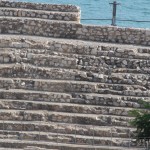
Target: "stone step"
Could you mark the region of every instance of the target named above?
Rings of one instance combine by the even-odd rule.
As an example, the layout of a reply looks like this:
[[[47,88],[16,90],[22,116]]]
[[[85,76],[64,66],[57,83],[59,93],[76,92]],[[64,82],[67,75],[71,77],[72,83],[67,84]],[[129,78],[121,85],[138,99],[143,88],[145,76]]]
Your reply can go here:
[[[142,54],[138,52],[144,50],[145,50],[149,51],[150,49],[149,47],[144,47],[132,45],[125,45],[97,42],[93,42],[80,40],[64,39],[49,38],[41,37],[43,38],[38,37],[38,39],[34,36],[16,35],[15,36],[11,34],[8,38],[7,35],[4,35],[3,34],[4,38],[0,40],[0,47],[2,48],[4,47],[9,49],[9,47],[18,49],[19,48],[24,48],[22,51],[27,51],[25,48],[29,49],[28,52],[42,54],[54,52],[75,54],[84,55],[88,55],[105,56],[121,58],[135,59],[139,59],[148,60],[150,59],[148,54]],[[38,51],[39,49],[43,49],[42,51]]]
[[[23,149],[17,148],[0,148],[0,150],[21,150]]]
[[[30,54],[26,56],[28,57],[26,58],[21,59],[23,60],[23,62],[31,64],[38,66],[40,66],[47,67],[45,66],[52,67],[59,67],[73,69],[77,68],[77,64],[78,60],[75,58],[59,56],[51,55],[46,56],[44,55],[34,55]]]
[[[13,65],[16,67],[12,69],[19,68],[26,69],[25,67],[29,68],[30,67],[35,68],[39,66],[40,66],[44,69],[48,69],[49,67],[53,68],[62,69],[73,68],[80,72],[80,71],[85,72],[91,72],[86,75],[84,72],[82,76],[80,77],[78,74],[78,78],[81,78],[84,80],[85,76],[89,76],[89,80],[93,77],[96,79],[102,79],[102,77],[105,78],[109,76],[109,77],[111,81],[112,75],[120,85],[120,82],[129,82],[131,84],[135,84],[140,80],[148,80],[149,78],[148,74],[150,73],[150,69],[147,67],[135,68],[137,69],[129,68],[124,68],[117,66],[119,67],[112,68],[112,66],[103,64],[105,65],[100,64],[100,66],[95,66],[93,63],[93,66],[82,64],[84,65],[80,65],[80,61],[77,57],[75,58],[63,56],[54,55],[44,56],[38,55],[34,55],[34,59],[32,58],[21,58],[18,54],[13,55],[15,54],[4,52],[6,53],[0,53],[0,59],[1,67],[6,66]],[[120,79],[116,79],[118,78],[122,79],[123,78],[122,77],[127,79],[118,81]],[[91,61],[89,60],[88,59],[87,64]],[[58,59],[58,62],[55,61]],[[17,64],[12,64],[12,63],[16,63]],[[98,76],[102,76],[101,78]],[[118,77],[115,76],[117,75]],[[133,79],[136,78],[135,80]],[[38,59],[39,57],[39,61]],[[72,67],[71,65],[72,63]]]
[[[28,53],[27,56],[23,57],[18,56],[20,55],[12,54],[11,52],[11,54],[4,52],[6,53],[0,53],[0,63],[21,63],[19,62],[23,63],[34,64],[32,65],[47,67],[54,67],[71,68],[77,68],[77,60],[76,58],[72,58],[54,55],[36,55]]]
[[[138,96],[141,97],[139,96],[144,97],[149,97],[150,95],[150,91],[148,90],[144,91],[138,90],[133,91],[131,90],[120,91],[112,90],[108,88],[104,89],[96,89],[99,91],[96,93],[104,94],[119,95],[123,95],[130,96],[128,95],[132,96],[136,96],[134,97]]]
[[[134,74],[141,75],[141,74],[145,75],[149,74],[150,70],[149,68],[140,68],[142,69],[138,68],[136,69],[122,68],[114,68],[116,69],[112,69],[112,73],[123,73],[128,74],[132,74],[136,75]]]
[[[39,132],[44,132],[49,133],[47,132],[55,133],[68,134],[85,135],[89,136],[93,135],[93,131],[95,137],[110,137],[111,134],[113,136],[111,137],[124,138],[128,138],[134,136],[134,132],[135,130],[134,128],[130,128],[111,126],[100,126],[102,127],[96,126],[87,125],[75,124],[61,123],[47,122],[23,121],[0,121],[0,130],[7,131],[26,131],[30,132],[35,131]]]
[[[93,41],[111,42],[116,43],[137,44],[144,45],[148,46],[150,41],[149,40],[149,36],[148,38],[149,31],[143,30],[143,34],[140,32],[139,34],[137,29],[125,30],[125,33],[127,33],[131,35],[129,36],[126,34],[124,34],[124,28],[108,27],[108,30],[103,26],[96,27],[88,25],[82,25],[82,24],[71,21],[67,22],[68,21],[58,21],[36,18],[11,17],[5,16],[7,17],[0,17],[1,27],[0,25],[1,30],[0,34],[17,34],[26,35],[50,37],[64,38],[71,39],[77,39]],[[133,33],[137,33],[134,35],[135,37],[131,42],[131,37]],[[115,36],[110,35],[112,31]],[[143,38],[146,37],[145,39]]]
[[[105,83],[106,88],[108,88],[108,83],[111,88],[112,89],[117,90],[122,89],[120,90],[134,89],[138,90],[145,91],[149,89],[148,83],[143,82],[146,80],[149,80],[149,76],[148,75],[138,74],[140,75],[132,74],[112,73],[110,76],[105,74],[101,74],[89,72],[86,72],[75,69],[59,68],[39,67],[33,66],[35,65],[31,65],[24,63],[20,63],[22,64],[6,64],[4,65],[0,64],[0,77],[8,78],[26,78],[33,79],[31,78],[40,79],[67,80],[87,81],[94,82],[98,82]],[[102,89],[101,85],[103,86],[103,84],[100,84],[100,86]],[[125,86],[128,85],[128,88]],[[112,87],[113,85],[113,89]]]
[[[8,45],[4,43],[0,47],[5,47],[10,48],[8,47],[14,48],[18,48],[23,47],[21,48],[37,49],[41,48],[45,49],[46,52],[49,52],[49,50],[56,51],[54,52],[68,53],[84,55],[89,55],[106,56],[124,58],[145,59],[149,60],[149,55],[147,54],[142,53],[139,51],[149,51],[150,49],[149,47],[140,46],[132,45],[118,44],[110,43],[94,42],[81,40],[75,39],[77,40],[68,39],[64,39],[66,40],[59,38],[60,39],[50,38],[42,37],[44,38],[40,40],[33,36],[32,37],[23,35],[19,35],[21,39],[20,38],[19,40],[17,35],[12,35],[11,33],[10,37],[13,37],[13,41],[12,41],[9,39],[3,39],[3,40],[10,44]],[[21,40],[23,37],[24,41]],[[3,37],[6,38],[6,35]]]
[[[98,74],[92,74],[91,72],[91,75],[86,72],[75,69],[64,68],[48,67],[40,67],[24,63],[19,64],[19,63],[16,64],[12,63],[10,64],[0,64],[0,77],[11,78],[29,78],[42,79],[46,79],[63,80],[77,80],[82,81],[80,80],[87,81],[91,81],[93,82],[102,80],[98,77]],[[106,76],[105,74],[104,76]],[[93,75],[93,79],[92,77]]]
[[[149,80],[149,76],[145,74],[140,74],[120,73],[113,73],[110,75],[108,75],[100,73],[96,73],[81,71],[76,69],[58,68],[41,67],[37,67],[33,65],[31,65],[24,63],[20,63],[22,64],[16,63],[18,64],[4,64],[6,65],[0,64],[0,77],[9,78],[27,78],[44,79],[63,80],[72,80],[83,81],[96,82],[105,83],[107,87],[109,82],[109,85],[113,84],[115,90],[118,89],[125,90],[129,89],[133,90],[134,89],[144,91],[150,89],[149,82],[145,82],[146,80],[148,81]],[[128,85],[128,87],[125,86]]]
[[[0,6],[0,7],[9,8],[17,8],[15,9],[20,8],[25,9],[38,10],[53,11],[68,12],[80,12],[80,8],[76,6],[72,5],[67,5],[51,4],[45,4],[37,3],[21,2],[17,2],[5,1],[1,1]]]
[[[2,48],[7,48],[8,51],[10,47],[15,49],[17,51],[17,49],[22,47],[21,52],[27,53],[27,52],[39,54],[51,54],[52,52],[73,54],[84,55],[90,55],[90,56],[94,55],[99,57],[102,56],[106,56],[119,58],[138,59],[145,60],[149,60],[149,55],[138,53],[139,50],[145,49],[149,50],[149,47],[145,47],[129,45],[124,45],[114,44],[108,43],[94,42],[80,40],[62,39],[50,38],[42,37],[39,41],[39,36],[38,39],[34,36],[30,37],[32,36],[19,35],[19,39],[17,35],[8,35],[12,38],[10,39],[5,34],[3,38],[3,39],[0,40],[1,46],[0,44],[1,50],[1,51],[5,50]]]
[[[96,68],[98,71],[100,66],[104,68],[105,70],[110,69],[113,73],[113,69],[120,68],[125,68],[130,69],[141,70],[145,68],[149,68],[150,66],[150,60],[134,59],[114,57],[106,56],[99,56],[81,55],[77,54],[59,53],[61,52],[57,53],[56,52],[49,54],[43,54],[43,50],[41,50],[42,52],[42,54],[38,54],[27,51],[19,52],[21,53],[17,52],[14,48],[14,52],[13,53],[12,48],[10,52],[10,49],[4,49],[0,54],[0,61],[1,63],[18,62],[24,62],[39,65],[43,65],[47,66],[48,65],[50,60],[52,59],[52,63],[54,58],[58,57],[58,61],[59,59],[67,58],[65,59],[73,58],[76,60],[76,65],[80,66],[80,68],[85,67],[90,67],[94,66],[96,71]],[[59,61],[57,62],[59,63],[63,63],[63,60]],[[39,60],[37,59],[38,57],[39,59]],[[40,51],[39,49],[38,51]],[[42,61],[42,64],[41,63]]]
[[[25,17],[38,18],[52,20],[58,20],[71,21],[75,21],[79,22],[80,20],[80,14],[76,12],[64,12],[50,11],[36,10],[28,9],[14,8],[0,7],[0,16],[4,16],[21,17]]]
[[[144,49],[138,49],[139,54],[140,53],[149,55],[150,53],[150,49],[142,48]]]
[[[41,54],[26,54],[28,55],[23,58],[20,58],[22,62],[39,65],[43,65],[43,62],[46,67],[48,63],[49,65],[49,59],[51,59],[51,57],[58,57],[58,61],[59,59],[59,57],[68,59],[71,58],[75,60],[76,60],[75,67],[80,70],[84,69],[88,71],[89,70],[100,71],[108,74],[108,70],[112,71],[113,73],[113,69],[117,69],[117,68],[121,69],[124,68],[128,69],[141,70],[141,72],[144,72],[143,68],[144,69],[148,68],[147,69],[149,72],[150,70],[148,70],[150,66],[150,61],[148,60],[142,60],[132,59],[120,58],[105,56],[96,57],[94,56],[83,56],[68,54],[63,54],[61,53],[56,55],[55,54],[47,56],[47,58],[45,55]],[[63,60],[59,61],[57,62],[60,63],[64,64]],[[100,68],[103,68],[103,70],[100,70]],[[53,62],[53,58],[52,60],[51,64]],[[37,59],[38,57],[39,59],[39,60]],[[17,59],[16,60],[18,63]],[[63,67],[62,65],[61,67]],[[41,63],[42,61],[42,64]],[[74,66],[74,63],[73,64]]]
[[[59,92],[89,92],[91,93],[96,91],[96,83],[83,82],[79,81],[73,81],[57,80],[53,80],[35,79],[26,79],[21,78],[17,79],[17,78],[12,79],[4,78],[0,78],[0,88],[10,88],[19,89],[27,89],[39,91]]]
[[[142,74],[135,72],[136,73],[129,72],[131,70],[127,71],[128,73],[115,71],[108,77],[109,79],[109,83],[113,83],[113,84],[117,83],[120,84],[124,84],[137,85],[138,88],[138,85],[145,86],[143,87],[149,88],[149,82],[145,82],[148,81],[149,81],[150,76],[149,78],[148,74]]]
[[[65,64],[63,68],[59,68],[55,65],[57,64],[53,64],[53,67],[40,67],[33,65],[32,65],[25,63],[15,63],[17,64],[11,63],[13,64],[0,64],[0,71],[1,69],[0,76],[3,77],[17,77],[21,78],[26,77],[24,78],[51,79],[57,79],[71,80],[88,81],[93,82],[97,82],[113,84],[125,84],[135,86],[137,86],[137,88],[142,90],[142,91],[150,88],[149,83],[149,77],[147,74],[143,74],[127,73],[120,72],[118,73],[114,71],[111,75],[106,74],[102,72],[100,73],[96,73],[85,70],[71,69],[65,67],[69,67],[69,65]]]
[[[10,139],[19,140],[17,139],[24,140],[28,140],[32,141],[37,140],[47,142],[53,142],[64,143],[73,144],[77,144],[82,145],[80,144],[87,145],[94,145],[92,144],[98,145],[109,146],[107,145],[117,146],[121,146],[128,147],[129,145],[134,146],[130,140],[131,139],[125,138],[120,138],[102,137],[95,137],[93,136],[94,134],[90,136],[83,136],[72,134],[68,135],[66,134],[54,133],[50,133],[38,132],[34,131],[30,132],[20,131],[21,132],[15,131],[0,131],[0,135],[1,139],[10,140]]]
[[[133,72],[137,73],[144,72],[142,73],[147,73],[147,70],[143,69],[142,70],[140,69],[133,69]],[[27,45],[31,45],[38,46],[34,43],[33,45],[32,43],[28,41],[29,42],[26,41],[24,45],[26,45],[25,48]],[[130,72],[130,70],[122,68],[123,69],[120,68],[120,71],[122,70],[123,72],[128,72],[126,71]],[[17,45],[20,43],[17,42],[13,42],[13,46],[14,45],[21,47],[23,46],[19,45],[21,46]],[[112,72],[117,72],[115,71],[119,70],[119,69],[112,69]],[[61,49],[61,45],[59,43],[58,46],[58,48],[56,49]],[[97,67],[93,69],[93,71],[96,70],[98,71],[98,68]],[[93,67],[89,67],[91,66],[87,67],[90,68],[92,70]],[[147,61],[143,62],[138,62],[140,63],[144,63]],[[51,38],[51,39],[55,40],[52,38]],[[52,44],[52,43],[53,42],[49,43]],[[57,47],[56,45],[57,45],[57,43],[55,46]],[[60,39],[59,40],[62,42]],[[3,42],[5,43],[4,40]],[[48,43],[47,46],[48,48]],[[10,46],[12,47],[11,44]],[[43,47],[42,44],[41,46]],[[53,47],[54,49],[54,46],[52,46]],[[86,42],[85,44],[87,44]],[[2,45],[4,45],[3,43]],[[44,51],[46,51],[45,49]],[[144,59],[146,59],[145,57]],[[7,58],[6,60],[8,60]],[[133,66],[135,66],[134,64]]]
[[[0,112],[0,120],[11,120],[36,121],[48,121],[57,122],[78,124],[89,125],[110,126],[109,125],[117,126],[128,127],[129,127],[129,121],[130,121],[134,118],[132,117],[122,116],[106,115],[90,114],[86,115],[86,114],[73,113],[55,112],[36,110],[30,110],[32,111],[26,110],[11,110],[1,109]]]
[[[64,93],[37,91],[26,90],[20,89],[10,89],[8,90],[0,89],[0,99],[4,99],[21,100],[38,101],[47,102],[64,103],[81,104],[88,105],[105,106],[124,107],[135,108],[139,108],[139,101],[141,100],[148,101],[149,99],[149,97],[141,97],[123,96],[106,94],[82,93]]]
[[[39,91],[58,92],[65,92],[72,93],[70,92],[89,93],[110,94],[115,95],[121,95],[139,97],[149,97],[150,95],[150,90],[147,89],[140,86],[135,87],[133,86],[125,87],[128,85],[121,85],[115,84],[117,85],[109,84],[99,83],[83,81],[76,81],[68,80],[70,81],[64,80],[53,80],[39,79],[35,79],[17,78],[10,78],[12,79],[6,78],[0,78],[0,88],[11,89],[18,89],[35,90]]]
[[[25,150],[60,150],[58,149],[49,149],[41,148],[34,146],[36,147],[30,146],[24,149]]]
[[[144,68],[141,68],[137,67],[136,69],[130,68],[125,68],[121,67],[120,69],[120,67],[116,68],[113,68],[108,66],[107,68],[102,66],[101,64],[98,68],[98,66],[92,66],[94,67],[90,66],[83,66],[79,65],[78,68],[78,69],[82,71],[86,71],[87,73],[87,71],[95,73],[100,73],[105,74],[111,76],[112,73],[126,73],[130,74],[128,73],[137,74],[135,73],[139,74],[143,74],[145,75],[150,73],[150,71],[149,67],[147,68],[148,67]]]
[[[130,108],[114,107],[101,106],[85,105],[78,104],[62,103],[43,102],[35,101],[17,100],[12,100],[0,99],[0,109],[4,109],[23,110],[21,109],[28,110],[43,110],[59,112],[70,112],[74,113],[89,114],[95,114],[112,115],[123,116],[127,116],[129,115],[129,111],[133,109]]]
[[[32,35],[48,37],[65,38],[71,38],[73,39],[77,37],[77,36],[75,33],[77,29],[75,28],[77,27],[81,27],[82,25],[74,21],[70,21],[54,20],[43,19],[39,18],[21,17],[20,17],[0,16],[0,20],[1,24],[0,29],[1,27],[0,34],[18,34]],[[63,30],[70,27],[70,29],[65,31]],[[9,21],[9,25],[8,23]],[[18,26],[20,27],[17,27]]]
[[[48,149],[42,148],[35,146],[27,146],[27,147],[23,149],[25,150],[60,150],[58,149]]]
[[[136,69],[149,68],[150,64],[150,60],[141,59],[127,58],[117,57],[101,55],[99,56],[83,55],[77,54],[61,53],[59,52],[57,53],[52,54],[55,55],[74,58],[78,59],[78,64],[82,66],[95,66],[95,67],[99,66],[103,66],[104,68],[108,68],[108,67],[113,69],[114,68],[123,68]],[[45,54],[40,54],[40,56],[43,55]],[[33,53],[32,56],[34,56]]]
[[[109,146],[105,146],[89,145],[78,145],[74,144],[58,143],[51,142],[35,141],[29,141],[13,140],[6,140],[8,141],[1,139],[0,140],[1,146],[7,148],[5,147],[10,148],[14,148],[18,147],[19,148],[24,148],[28,146],[36,146],[44,148],[49,148],[47,149],[52,148],[50,149],[54,148],[58,148],[62,150],[80,150],[78,149],[83,150],[96,150],[94,149],[99,150],[128,150],[126,149],[133,150],[143,150],[145,149],[137,148],[138,147],[134,148],[134,147],[130,148],[120,147],[111,146],[107,147]]]

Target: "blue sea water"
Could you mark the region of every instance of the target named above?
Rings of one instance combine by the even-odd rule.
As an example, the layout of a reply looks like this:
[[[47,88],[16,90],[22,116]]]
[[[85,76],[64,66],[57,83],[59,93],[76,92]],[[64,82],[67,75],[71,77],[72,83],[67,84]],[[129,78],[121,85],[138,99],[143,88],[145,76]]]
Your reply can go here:
[[[120,4],[117,9],[117,19],[130,20],[145,21],[149,21],[149,22],[135,22],[125,21],[127,22],[121,21],[117,21],[117,25],[120,26],[127,27],[146,28],[150,28],[150,5],[150,0],[117,0],[118,4],[119,2]],[[30,2],[45,3],[64,4],[72,4],[77,5],[81,7],[81,19],[111,19],[112,17],[112,7],[109,3],[114,1],[112,0],[25,0],[23,1]],[[81,21],[83,24],[102,25],[109,25],[111,24],[111,20],[83,20]]]

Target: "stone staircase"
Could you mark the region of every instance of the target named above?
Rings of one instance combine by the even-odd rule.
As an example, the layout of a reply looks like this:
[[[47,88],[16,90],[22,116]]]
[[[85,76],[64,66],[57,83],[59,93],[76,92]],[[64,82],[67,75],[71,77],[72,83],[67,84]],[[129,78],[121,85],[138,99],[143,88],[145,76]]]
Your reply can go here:
[[[72,21],[79,22],[80,20],[80,11],[78,7],[70,5],[56,5],[38,4],[34,5],[33,3],[17,2],[17,3],[6,1],[2,1],[0,4],[1,9],[0,12],[0,16],[18,17],[19,17],[38,18],[51,20],[55,20]]]
[[[107,150],[142,149],[135,146],[134,139],[130,139],[134,134],[135,129],[130,126],[129,122],[132,118],[127,114],[131,109],[136,108],[140,109],[139,100],[149,101],[150,93],[150,46],[149,30],[128,29],[113,27],[96,27],[85,26],[80,24],[80,8],[70,5],[58,5],[38,4],[2,1],[0,4],[0,68],[0,150],[10,149],[39,150],[55,149],[56,150]],[[113,39],[110,38],[114,31],[116,37]],[[105,31],[104,35],[99,30],[99,28]],[[92,35],[88,32],[93,28]],[[98,32],[93,36],[93,30]],[[110,30],[109,36],[106,32]],[[131,42],[125,36],[130,38]],[[126,35],[123,34],[126,30]]]

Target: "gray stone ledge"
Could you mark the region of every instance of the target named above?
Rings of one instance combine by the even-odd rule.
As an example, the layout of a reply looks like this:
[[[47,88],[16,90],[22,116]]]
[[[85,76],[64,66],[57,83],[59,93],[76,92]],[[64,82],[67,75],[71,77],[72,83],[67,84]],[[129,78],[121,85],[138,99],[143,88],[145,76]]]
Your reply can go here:
[[[34,3],[24,2],[6,1],[2,0],[0,3],[0,7],[5,7],[18,8],[31,9],[40,10],[55,11],[70,12],[80,12],[80,8],[78,6],[70,5],[66,5],[52,4],[48,4]]]
[[[0,17],[0,23],[1,21],[0,28],[0,33],[5,34],[17,34],[32,35],[48,37],[64,38],[73,39],[87,40],[91,41],[108,42],[115,43],[132,44],[150,46],[150,34],[148,34],[150,30],[143,29],[125,28],[118,27],[104,26],[92,26],[84,25],[76,23],[61,21],[52,21],[41,19],[33,18],[9,17]]]

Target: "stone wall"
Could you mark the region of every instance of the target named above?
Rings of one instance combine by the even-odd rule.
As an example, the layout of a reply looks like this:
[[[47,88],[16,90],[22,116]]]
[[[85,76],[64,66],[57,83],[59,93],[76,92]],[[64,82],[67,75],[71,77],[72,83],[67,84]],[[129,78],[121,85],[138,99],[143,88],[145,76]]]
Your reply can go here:
[[[0,33],[5,34],[18,34],[33,35],[51,37],[67,38],[78,39],[95,41],[108,42],[121,43],[130,44],[134,44],[145,45],[150,46],[150,30],[142,29],[123,28],[119,27],[105,26],[92,26],[84,25],[76,23],[68,23],[64,21],[48,21],[33,18],[29,19],[23,18],[17,18],[7,17],[5,18],[1,17],[0,20],[1,24],[0,25]]]
[[[3,1],[4,0],[0,1],[0,7],[15,8],[21,8],[28,9],[41,10],[52,11],[67,12],[80,12],[80,8],[76,6],[72,5],[65,5],[49,4],[42,4],[38,3],[40,4],[36,3],[38,4],[33,3],[19,2],[15,3],[17,2]]]
[[[5,16],[16,17],[20,17],[39,18],[43,19],[56,20],[71,21],[76,21],[80,22],[80,13],[70,12],[57,12],[47,11],[31,10],[30,11],[27,9],[13,9],[5,8],[1,8],[0,11],[0,16]]]

